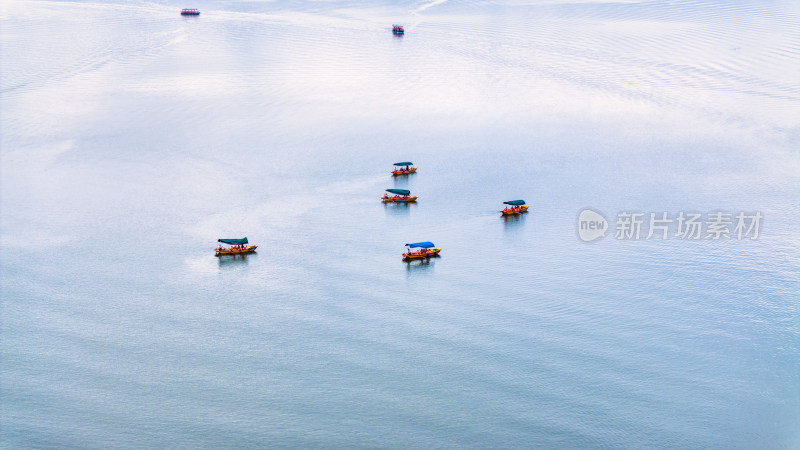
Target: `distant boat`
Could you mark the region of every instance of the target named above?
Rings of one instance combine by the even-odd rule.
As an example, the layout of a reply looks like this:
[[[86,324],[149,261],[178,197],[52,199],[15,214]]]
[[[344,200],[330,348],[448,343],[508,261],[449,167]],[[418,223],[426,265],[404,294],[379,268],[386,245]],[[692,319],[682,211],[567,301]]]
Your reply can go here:
[[[519,215],[523,213],[527,213],[529,207],[526,205],[524,200],[510,200],[512,201],[502,202],[510,206],[501,211],[502,215]]]
[[[197,9],[182,9],[181,11],[181,15],[190,16],[196,16],[200,15],[200,11]]]
[[[241,239],[217,239],[221,243],[215,250],[215,256],[230,255],[244,255],[250,253],[254,253],[258,246],[256,245],[248,245],[248,239],[246,237]],[[231,247],[223,247],[223,244],[227,244]]]
[[[386,189],[386,192],[392,193],[396,196],[391,196],[384,194],[381,198],[384,203],[389,203],[393,202],[400,203],[405,203],[416,202],[418,196],[410,196],[410,191],[403,189]]]
[[[426,241],[406,245],[410,249],[402,255],[404,261],[408,261],[418,259],[426,259],[438,256],[441,250],[441,248],[436,247],[432,242]],[[412,248],[420,248],[420,251],[413,251]]]
[[[402,35],[404,34],[404,30],[403,26],[399,25],[394,25],[393,23],[393,28],[392,30],[394,35]]]
[[[412,162],[398,162],[393,165],[398,167],[391,172],[393,176],[407,175],[411,173],[415,173],[418,168],[414,167]]]

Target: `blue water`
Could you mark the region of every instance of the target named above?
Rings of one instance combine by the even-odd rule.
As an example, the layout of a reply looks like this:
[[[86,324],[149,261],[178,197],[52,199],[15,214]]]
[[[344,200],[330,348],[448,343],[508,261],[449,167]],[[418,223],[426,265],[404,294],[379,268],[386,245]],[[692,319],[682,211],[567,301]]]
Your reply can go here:
[[[518,1],[234,2],[204,0],[196,3],[15,1],[0,4],[0,388],[0,444],[4,447],[287,447],[800,448],[800,73],[800,10],[795,2],[736,1],[612,2]],[[590,244],[578,239],[576,217],[588,206],[614,220],[619,212],[761,212],[759,239],[617,240],[612,233]],[[257,254],[233,260],[213,257],[216,238],[245,236],[260,246]],[[404,243],[429,239],[444,250],[428,263],[401,263]],[[392,186],[420,195],[417,205],[383,205],[378,197]],[[501,219],[502,201],[520,198],[531,204],[531,212],[519,219]],[[391,163],[411,159],[420,171],[408,178],[390,178]],[[178,10],[199,7],[201,17],[182,18]],[[391,24],[405,24],[407,35],[393,38]]]

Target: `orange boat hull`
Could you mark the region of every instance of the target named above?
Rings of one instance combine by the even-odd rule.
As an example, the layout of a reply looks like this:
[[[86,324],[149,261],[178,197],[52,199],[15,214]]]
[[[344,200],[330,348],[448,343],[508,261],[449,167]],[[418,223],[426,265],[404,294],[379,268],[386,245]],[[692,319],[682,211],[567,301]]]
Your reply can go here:
[[[403,253],[403,261],[409,261],[419,259],[423,259],[438,256],[442,248],[431,248],[428,252],[424,253],[417,252]]]
[[[405,203],[416,202],[418,196],[410,196],[408,197],[399,198],[387,197],[381,197],[382,201],[385,203],[395,202],[398,203]]]
[[[503,210],[501,211],[502,215],[517,215],[528,212],[528,207],[529,206],[526,205],[522,206],[518,209],[511,209]]]
[[[237,255],[250,253],[254,253],[258,246],[256,245],[251,245],[242,249],[222,248],[215,249],[215,256],[232,255]]]
[[[391,172],[393,176],[398,176],[407,175],[411,173],[415,173],[417,169],[416,167],[410,167],[408,171],[404,170],[394,170]]]

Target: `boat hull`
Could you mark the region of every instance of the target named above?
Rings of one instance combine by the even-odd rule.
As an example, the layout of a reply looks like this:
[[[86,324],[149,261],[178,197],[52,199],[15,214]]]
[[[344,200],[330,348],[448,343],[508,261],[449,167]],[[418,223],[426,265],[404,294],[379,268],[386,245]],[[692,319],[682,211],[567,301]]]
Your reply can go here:
[[[505,216],[518,215],[529,212],[528,211],[528,207],[529,206],[525,205],[516,210],[504,210],[500,212]]]
[[[427,253],[423,254],[417,252],[403,253],[403,261],[409,261],[421,259],[426,259],[431,257],[438,256],[442,248],[431,248]]]
[[[242,255],[250,253],[254,253],[258,246],[256,245],[251,245],[241,250],[229,249],[215,249],[215,256],[234,255]]]
[[[418,196],[410,196],[405,198],[401,198],[383,197],[381,198],[384,203],[407,203],[416,202]]]
[[[390,173],[394,176],[399,176],[408,175],[411,173],[415,173],[417,169],[416,167],[411,167],[408,171],[404,170],[394,170]]]

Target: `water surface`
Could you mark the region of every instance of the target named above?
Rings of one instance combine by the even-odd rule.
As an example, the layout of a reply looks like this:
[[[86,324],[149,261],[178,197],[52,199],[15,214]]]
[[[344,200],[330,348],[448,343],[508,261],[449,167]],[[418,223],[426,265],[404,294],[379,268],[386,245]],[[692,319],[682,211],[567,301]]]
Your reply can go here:
[[[641,447],[790,448],[800,445],[799,304],[800,138],[797,4],[755,1],[723,2],[474,2],[201,2],[197,3],[12,1],[0,5],[0,116],[2,345],[0,439],[8,447],[320,446],[407,447]],[[576,214],[589,206],[614,219],[618,212],[759,211],[765,216],[758,240],[578,240]],[[235,260],[212,257],[217,238],[245,236],[260,246],[257,255]],[[441,258],[406,265],[399,260],[405,243],[430,239],[443,249]],[[393,186],[420,196],[415,205],[382,205],[379,196]],[[527,199],[531,213],[506,222],[499,215],[503,200]],[[388,176],[393,161],[413,160],[420,172],[403,179]],[[183,7],[200,8],[201,17],[179,17]],[[405,37],[392,37],[391,23],[405,24]]]

